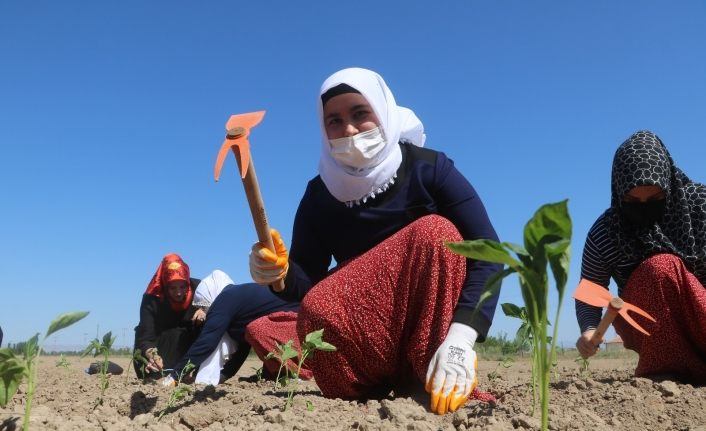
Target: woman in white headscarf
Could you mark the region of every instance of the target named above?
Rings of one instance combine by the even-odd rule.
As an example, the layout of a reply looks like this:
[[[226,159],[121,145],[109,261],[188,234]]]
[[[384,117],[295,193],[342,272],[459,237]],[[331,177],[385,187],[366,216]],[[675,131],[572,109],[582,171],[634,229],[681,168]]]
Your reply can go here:
[[[237,347],[237,343],[225,332],[219,342],[218,346],[199,367],[198,372],[195,379],[195,383],[216,385],[219,383],[221,372],[225,364]],[[207,313],[211,305],[225,287],[234,283],[232,279],[222,271],[215,270],[201,281],[195,292],[192,304],[198,307]]]
[[[243,337],[247,324],[260,317],[277,312],[298,310],[300,304],[286,301],[273,294],[262,286],[251,283],[235,284],[228,275],[220,270],[216,270],[200,282],[195,292],[192,305],[205,312],[205,319],[199,335],[183,356],[176,363],[173,370],[163,384],[168,385],[173,384],[179,374],[189,362],[199,368],[194,382],[215,385],[233,376],[243,364],[250,350],[250,346]]]
[[[277,232],[273,232],[277,255],[256,242],[250,256],[250,270],[256,283],[269,284],[284,278],[284,297],[304,302],[292,331],[276,334],[283,343],[324,327],[324,340],[338,347],[336,352],[317,353],[310,365],[316,381],[325,396],[351,399],[383,396],[414,381],[424,383],[431,394],[431,409],[440,414],[460,408],[477,386],[475,340],[484,341],[493,318],[498,296],[486,300],[477,313],[473,313],[487,279],[501,268],[496,264],[468,260],[447,250],[443,241],[498,239],[478,194],[444,153],[423,148],[425,141],[423,125],[411,110],[399,106],[381,76],[367,69],[351,68],[335,73],[322,84],[318,103],[322,137],[318,175],[310,181],[296,213],[290,255]],[[247,334],[265,334],[271,319],[267,316],[248,325]],[[271,349],[272,343],[251,335],[251,343],[261,356]],[[332,258],[339,264],[329,272]]]

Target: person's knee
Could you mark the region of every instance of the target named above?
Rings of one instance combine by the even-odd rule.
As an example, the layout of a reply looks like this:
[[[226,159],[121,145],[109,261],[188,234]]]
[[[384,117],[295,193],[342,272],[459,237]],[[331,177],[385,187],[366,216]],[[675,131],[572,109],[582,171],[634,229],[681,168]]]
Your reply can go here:
[[[300,305],[299,317],[297,321],[297,332],[301,334],[301,330],[307,330],[310,326],[310,322],[318,322],[324,319],[324,316],[318,302],[314,298],[307,294]]]
[[[268,325],[268,316],[264,316],[250,322],[250,323],[246,325],[244,337],[247,342],[252,345],[258,338],[258,334],[264,333],[262,332],[267,330],[266,329]]]
[[[462,237],[453,223],[445,217],[435,214],[431,214],[420,218],[414,221],[409,227],[419,242],[431,245],[438,245],[440,241],[461,241]]]
[[[672,272],[674,267],[679,267],[684,264],[681,259],[675,255],[666,253],[662,253],[651,256],[642,261],[636,270],[642,273],[650,274],[654,276],[663,276]]]
[[[631,275],[630,280],[640,280],[640,283],[648,282],[653,284],[657,284],[665,288],[671,286],[678,287],[680,278],[682,274],[681,270],[685,268],[683,262],[677,255],[663,253],[654,255],[642,261]]]
[[[332,307],[324,306],[321,301],[311,300],[307,300],[309,296],[308,294],[302,302],[296,325],[296,331],[300,340],[304,340],[307,334],[321,329],[325,329],[325,336],[333,336],[337,329],[335,324],[331,324],[332,320],[334,323],[336,319],[331,313],[338,306]]]

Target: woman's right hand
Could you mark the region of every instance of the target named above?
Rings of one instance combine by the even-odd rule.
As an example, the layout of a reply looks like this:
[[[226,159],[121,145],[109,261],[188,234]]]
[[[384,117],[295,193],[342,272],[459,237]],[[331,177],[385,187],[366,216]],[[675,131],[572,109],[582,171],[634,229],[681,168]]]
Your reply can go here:
[[[202,326],[205,321],[206,317],[206,313],[202,308],[198,308],[195,312],[191,319],[193,324],[196,326]]]
[[[599,346],[594,344],[591,339],[596,330],[593,329],[583,332],[576,342],[576,346],[581,356],[585,359],[587,359],[597,353]]]
[[[146,366],[146,370],[150,372],[158,372],[162,371],[163,367],[163,361],[161,357],[157,352],[156,349],[148,349],[145,353],[148,363]]]
[[[274,253],[260,242],[255,243],[252,247],[249,260],[250,273],[254,281],[259,284],[268,285],[282,279],[286,276],[288,269],[288,251],[282,240],[280,235],[275,229],[271,229],[271,233],[276,253]]]

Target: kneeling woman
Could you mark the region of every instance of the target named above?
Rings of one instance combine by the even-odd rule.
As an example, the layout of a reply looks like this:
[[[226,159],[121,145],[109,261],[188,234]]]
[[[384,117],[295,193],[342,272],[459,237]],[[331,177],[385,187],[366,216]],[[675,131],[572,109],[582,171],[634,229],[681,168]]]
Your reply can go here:
[[[626,301],[643,309],[656,319],[656,324],[642,319],[639,323],[652,335],[646,336],[634,329],[619,317],[614,324],[626,347],[640,353],[635,376],[667,376],[694,383],[706,383],[706,265],[706,187],[689,179],[674,163],[666,148],[658,137],[649,131],[641,131],[634,134],[618,148],[613,160],[611,190],[611,207],[602,214],[589,231],[584,250],[581,276],[607,288],[612,276],[618,287],[618,295]],[[590,340],[601,317],[601,309],[576,301],[576,312],[582,334],[577,341],[578,350],[586,358],[596,353],[597,348]]]
[[[299,303],[285,301],[262,286],[252,283],[236,284],[222,271],[216,270],[199,284],[194,299],[194,304],[207,312],[205,322],[198,337],[183,356],[179,359],[170,375],[171,379],[165,380],[164,385],[173,384],[179,374],[189,362],[199,368],[195,383],[216,385],[234,376],[246,359],[250,351],[250,346],[244,338],[246,325],[256,319],[277,312],[291,312],[299,310]]]
[[[477,385],[475,342],[485,339],[493,318],[498,296],[489,299],[474,313],[486,280],[499,269],[499,265],[469,260],[448,251],[443,242],[482,238],[498,240],[477,192],[444,153],[422,148],[425,140],[422,124],[411,110],[399,106],[381,76],[369,70],[354,68],[337,72],[325,81],[319,94],[319,115],[322,137],[318,176],[310,181],[298,209],[294,223],[290,257],[280,238],[276,234],[277,257],[258,243],[252,249],[250,267],[256,282],[269,284],[284,277],[286,298],[303,299],[294,334],[270,330],[282,342],[324,327],[324,340],[336,346],[338,351],[316,354],[310,366],[321,392],[327,397],[354,398],[382,397],[413,382],[424,382],[431,395],[431,409],[440,414],[460,408]],[[248,326],[248,336],[261,357],[272,347],[266,336],[273,317],[257,320]],[[328,272],[333,257],[339,266]]]
[[[148,361],[146,365],[135,362],[135,369],[138,377],[143,378],[152,373],[157,373],[173,367],[176,362],[187,350],[198,335],[200,327],[205,317],[205,313],[192,305],[194,291],[200,280],[191,278],[188,265],[176,254],[167,254],[158,267],[143,296],[140,308],[140,321],[135,330],[135,350],[139,350]]]

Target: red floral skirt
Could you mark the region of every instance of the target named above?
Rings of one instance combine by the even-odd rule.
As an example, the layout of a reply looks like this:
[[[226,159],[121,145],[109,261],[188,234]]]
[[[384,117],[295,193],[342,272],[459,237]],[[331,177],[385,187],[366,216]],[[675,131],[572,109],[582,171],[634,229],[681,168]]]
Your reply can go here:
[[[641,308],[658,320],[655,324],[631,312],[631,316],[651,335],[647,336],[634,329],[619,316],[614,323],[616,330],[623,340],[625,347],[639,353],[639,361],[635,372],[635,376],[666,375],[694,383],[706,383],[706,288],[687,269],[679,257],[669,254],[659,254],[644,260],[631,275],[625,288],[622,293],[622,299]]]
[[[446,336],[466,275],[466,258],[448,251],[443,242],[463,240],[453,224],[443,217],[432,215],[420,218],[360,256],[344,263],[309,291],[303,301],[296,322],[292,319],[286,330],[273,331],[270,327],[271,317],[266,316],[249,324],[245,336],[262,359],[273,346],[276,337],[281,344],[291,338],[302,340],[310,332],[323,328],[323,340],[337,347],[335,352],[316,352],[308,365],[323,395],[330,398],[354,399],[384,397],[393,389],[401,387],[410,388],[410,382],[424,382],[431,358]],[[494,397],[475,391],[474,396],[479,399],[490,400]],[[279,362],[270,361],[265,365],[276,372]],[[271,334],[263,337],[255,334]]]

